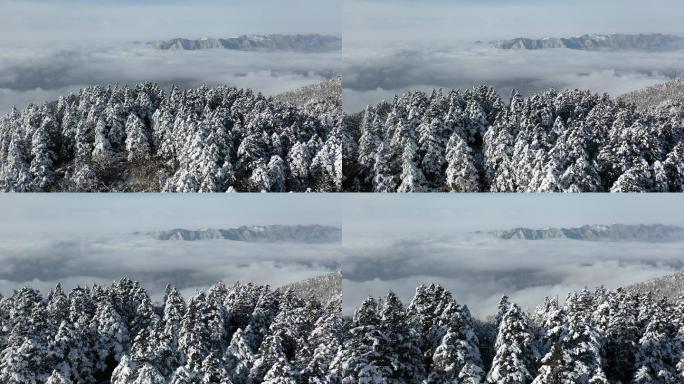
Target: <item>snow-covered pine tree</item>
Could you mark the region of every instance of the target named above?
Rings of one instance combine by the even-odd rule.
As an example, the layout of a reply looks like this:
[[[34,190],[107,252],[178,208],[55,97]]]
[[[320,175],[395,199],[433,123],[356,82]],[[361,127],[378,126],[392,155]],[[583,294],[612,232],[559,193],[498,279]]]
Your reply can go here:
[[[53,164],[55,156],[53,149],[55,146],[52,140],[52,135],[55,129],[53,120],[49,117],[45,117],[39,126],[33,132],[31,139],[31,156],[30,171],[33,175],[36,188],[41,191],[48,190],[54,181],[54,169]]]
[[[262,343],[259,356],[256,359],[253,366],[250,371],[249,378],[253,381],[259,382],[264,381],[266,376],[274,366],[279,365],[280,370],[271,374],[270,379],[274,381],[276,375],[283,374],[290,374],[293,370],[288,361],[282,343],[282,338],[276,335],[266,337]]]
[[[135,380],[130,383],[134,384],[165,384],[168,382],[166,380],[156,368],[149,363],[145,363],[139,368],[138,368]],[[114,382],[111,383],[114,384]]]
[[[21,112],[15,110],[3,117],[0,132],[0,186],[1,190],[110,191],[205,191],[248,190],[250,178],[257,164],[267,165],[273,155],[283,159],[282,169],[298,168],[306,173],[298,180],[288,180],[283,188],[288,191],[323,190],[339,190],[342,176],[341,157],[342,114],[339,108],[295,106],[243,90],[225,87],[180,90],[175,86],[167,96],[156,84],[146,83],[132,87],[91,87],[40,107],[30,106]],[[304,163],[290,166],[288,154],[296,143],[306,146]]]
[[[380,311],[380,319],[381,325],[380,330],[384,336],[384,342],[381,346],[381,356],[377,364],[386,368],[388,372],[387,383],[419,383],[425,378],[425,371],[419,345],[419,340],[415,332],[410,327],[406,317],[406,313],[400,300],[393,292],[389,292],[382,304]]]
[[[144,161],[149,158],[150,154],[149,140],[145,133],[146,129],[141,119],[134,114],[130,114],[127,119],[125,127],[126,137],[125,142],[125,146],[127,153],[127,158],[129,162],[137,162]]]
[[[675,323],[671,320],[657,303],[654,303],[654,311],[652,316],[648,322],[645,330],[639,341],[635,359],[635,366],[633,383],[637,384],[666,383],[668,384],[676,382],[676,367],[682,352],[682,343],[678,336],[678,330]]]
[[[492,88],[477,87],[471,90],[447,92],[433,91],[432,95],[413,91],[395,97],[391,102],[370,106],[358,116],[349,116],[346,128],[352,131],[346,136],[358,138],[358,153],[347,166],[357,183],[355,188],[365,191],[382,190],[395,192],[401,183],[401,173],[424,174],[430,190],[447,190],[448,184],[446,145],[453,134],[460,136],[471,153],[480,180],[478,191],[553,191],[576,192],[610,191],[656,191],[680,189],[676,170],[681,151],[674,151],[682,140],[681,107],[639,110],[606,96],[580,91],[549,91],[523,98],[518,92],[513,92],[508,108]],[[416,156],[406,155],[403,145],[413,140],[416,144]],[[452,173],[465,172],[465,168],[453,167]],[[407,166],[406,159],[413,159],[416,168]]]
[[[479,180],[478,171],[475,166],[471,151],[464,140],[458,134],[454,133],[449,140],[447,147],[446,161],[448,165],[446,171],[446,185],[449,191],[458,192],[475,192],[479,191]]]
[[[387,380],[391,372],[387,367],[377,364],[382,357],[381,345],[385,342],[385,337],[381,330],[381,324],[378,311],[378,302],[369,296],[355,312],[351,325],[350,334],[332,364],[334,368],[332,373],[340,377],[343,384],[349,384],[359,382],[382,382]]]
[[[428,383],[454,382],[477,383],[483,381],[485,374],[482,368],[482,363],[478,345],[478,341],[474,331],[469,310],[453,301],[444,309],[439,320],[446,332],[442,338],[433,355],[433,367],[427,378]]]
[[[501,319],[498,333],[495,345],[496,354],[493,361],[492,366],[486,377],[486,382],[493,384],[526,384],[532,381],[533,377],[532,371],[534,359],[533,345],[533,341],[528,320],[525,315],[517,304],[510,304]]]
[[[609,317],[605,333],[605,341],[606,373],[609,379],[618,380],[622,382],[630,382],[634,373],[633,369],[635,362],[636,347],[640,337],[640,333],[637,321],[637,314],[636,299],[632,294],[620,289],[609,296],[608,300],[609,312]]]
[[[45,383],[46,384],[70,384],[73,382],[63,375],[63,374],[56,370],[54,370]]]
[[[109,301],[105,300],[98,303],[96,312],[91,323],[91,329],[95,333],[97,338],[96,345],[96,358],[94,367],[96,371],[104,372],[111,371],[118,363],[130,345],[129,332],[124,320]]]

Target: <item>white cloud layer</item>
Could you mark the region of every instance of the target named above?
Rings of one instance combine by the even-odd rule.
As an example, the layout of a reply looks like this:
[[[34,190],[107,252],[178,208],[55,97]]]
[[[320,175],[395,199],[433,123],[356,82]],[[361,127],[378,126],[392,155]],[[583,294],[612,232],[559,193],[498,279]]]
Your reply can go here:
[[[153,240],[142,234],[105,237],[94,239],[45,240],[29,239],[14,241],[4,241],[0,248],[0,293],[7,296],[13,290],[26,285],[46,291],[60,282],[67,288],[96,284],[107,284],[126,276],[141,282],[157,298],[163,294],[166,284],[172,284],[187,291],[205,288],[219,281],[229,284],[238,281],[250,281],[261,284],[270,284],[275,287],[334,271],[338,268],[339,246],[335,245],[243,243],[228,240],[186,241],[171,241]]]
[[[454,0],[396,1],[374,0],[346,0],[344,4],[344,106],[346,111],[353,112],[409,89],[466,88],[482,84],[491,85],[507,98],[512,87],[528,94],[552,87],[589,89],[600,93],[607,92],[615,96],[650,85],[664,82],[684,73],[684,52],[656,53],[626,52],[581,52],[564,49],[537,51],[508,51],[494,49],[489,42],[495,39],[561,37],[595,33],[663,33],[684,35],[680,15],[684,10],[681,0],[660,0],[654,3],[635,0],[564,0],[554,1],[532,0]]]
[[[176,38],[229,37],[245,34],[300,33],[341,34],[341,0],[233,0],[229,1],[201,0],[192,2],[147,0],[143,1],[84,1],[0,0],[0,113],[8,112],[13,104],[22,109],[29,103],[41,103],[90,85],[129,84],[144,81],[154,81],[166,86],[174,84],[184,87],[227,85],[250,88],[268,95],[276,94],[326,79],[339,72],[341,53],[290,53],[238,52],[226,50],[188,51],[162,51],[147,47],[145,43],[152,40]]]
[[[408,304],[418,284],[439,283],[451,291],[460,303],[467,304],[477,316],[486,317],[495,313],[499,299],[505,294],[524,307],[534,309],[547,296],[559,296],[562,300],[571,291],[600,286],[611,288],[628,285],[684,269],[684,256],[683,243],[661,245],[632,243],[624,244],[584,242],[568,240],[521,241],[487,239],[484,235],[477,240],[450,239],[446,240],[406,240],[380,247],[348,247],[343,258],[345,308],[349,313],[368,295],[381,296],[394,289]]]
[[[176,51],[162,51],[139,45],[130,44],[125,46],[115,46],[92,49],[7,49],[0,53],[0,112],[7,112],[13,104],[22,109],[28,102],[41,103],[90,85],[134,84],[145,81],[155,81],[166,87],[173,85],[187,87],[227,85],[253,89],[268,95],[273,95],[329,78],[338,72],[340,53],[246,52],[226,50]]]
[[[197,229],[206,228],[228,228],[244,225],[281,224],[285,225],[310,224],[341,226],[341,210],[337,195],[295,194],[210,194],[194,195],[172,194],[8,194],[0,197],[0,293],[7,295],[14,289],[29,285],[46,291],[60,281],[66,287],[98,283],[107,284],[124,276],[139,280],[155,295],[161,295],[166,284],[171,283],[187,291],[209,286],[218,281],[230,283],[240,280],[277,286],[339,269],[340,244],[272,244],[248,243],[223,240],[193,241],[163,241],[150,238],[147,232],[177,228]]]
[[[612,288],[631,284],[684,269],[684,247],[682,242],[661,244],[632,242],[616,243],[563,240],[526,241],[522,240],[500,240],[484,232],[519,227],[570,227],[588,224],[651,224],[660,223],[684,226],[684,197],[676,195],[581,195],[508,194],[412,195],[356,195],[345,195],[344,228],[344,253],[341,260],[344,277],[344,307],[349,314],[367,295],[382,296],[390,289],[395,291],[408,303],[418,284],[440,283],[452,291],[459,302],[467,304],[477,316],[484,317],[494,314],[499,299],[504,293],[525,307],[534,309],[548,295],[564,298],[568,292],[586,287],[593,288],[601,285]]]
[[[483,84],[492,86],[497,89],[502,97],[507,98],[514,87],[527,95],[553,88],[557,89],[576,88],[616,96],[645,87],[668,81],[684,74],[684,51],[666,52],[619,52],[583,51],[566,49],[530,50],[500,50],[484,44],[465,44],[443,49],[381,50],[364,50],[354,51],[352,47],[345,51],[344,84],[344,106],[347,111],[358,111],[369,103],[374,104],[383,99],[390,100],[394,95],[411,89],[428,90],[436,88],[461,89]]]

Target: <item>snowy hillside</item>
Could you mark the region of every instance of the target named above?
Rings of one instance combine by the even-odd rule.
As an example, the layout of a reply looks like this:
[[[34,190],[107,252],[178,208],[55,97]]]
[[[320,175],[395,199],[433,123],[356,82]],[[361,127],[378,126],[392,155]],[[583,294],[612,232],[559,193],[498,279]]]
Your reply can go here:
[[[318,243],[341,242],[341,229],[336,227],[316,225],[267,225],[265,226],[243,226],[235,228],[225,229],[213,229],[197,230],[175,229],[150,233],[151,237],[158,240],[176,240],[193,241],[219,239],[248,242],[291,242]]]
[[[656,51],[664,51],[684,49],[684,38],[675,35],[655,34],[589,34],[580,36],[565,38],[547,38],[541,39],[519,38],[508,40],[500,40],[493,43],[496,48],[503,49],[516,49],[531,50],[561,48],[565,48],[579,50],[610,50],[614,51],[623,50]]]
[[[169,40],[149,42],[152,47],[163,50],[189,50],[212,49],[225,49],[245,51],[286,51],[309,52],[323,52],[340,51],[342,45],[340,37],[327,35],[313,34],[300,34],[294,35],[272,34],[266,35],[242,35],[238,37],[230,38],[210,38],[194,39],[177,38]]]
[[[299,297],[306,300],[314,298],[322,303],[327,303],[333,301],[341,302],[343,293],[342,286],[342,272],[336,272],[294,283],[281,287],[281,290],[292,290]]]
[[[227,286],[221,283],[186,299],[173,287],[169,287],[161,305],[154,304],[139,282],[123,279],[107,287],[78,288],[65,293],[59,285],[44,298],[39,291],[29,288],[17,289],[11,297],[0,299],[0,383],[36,383],[63,384],[67,383],[128,384],[232,383],[237,384],[281,383],[312,382],[330,375],[330,367],[339,347],[343,333],[339,300],[323,303],[313,297],[301,298],[292,290],[276,290],[250,283]]]
[[[45,297],[33,288],[16,289],[10,297],[0,299],[0,381],[4,383],[86,383],[139,384],[222,383],[244,384],[305,383],[523,383],[556,383],[554,377],[563,377],[566,383],[640,383],[639,377],[673,378],[645,381],[649,383],[677,383],[684,372],[682,361],[684,321],[681,316],[682,300],[669,303],[646,291],[595,289],[569,293],[564,302],[551,297],[530,314],[506,297],[501,298],[496,315],[484,322],[473,319],[466,303],[460,303],[449,291],[435,284],[419,286],[406,307],[392,291],[381,299],[369,297],[360,304],[351,319],[342,318],[339,299],[322,304],[315,286],[328,285],[339,288],[339,273],[327,277],[274,290],[250,283],[229,286],[219,283],[186,299],[173,287],[169,287],[161,304],[154,304],[142,285],[125,278],[106,287],[97,285],[65,292],[59,285]]]
[[[657,278],[627,287],[627,289],[636,293],[643,294],[650,292],[655,294],[660,297],[664,297],[674,301],[678,299],[684,295],[684,272],[678,273],[659,278]]]
[[[684,105],[663,109],[648,108],[640,110],[608,96],[578,90],[548,91],[525,98],[515,90],[506,102],[492,87],[479,86],[468,90],[435,90],[431,93],[411,91],[389,101],[369,106],[359,114],[344,116],[342,141],[344,172],[343,188],[347,191],[406,192],[435,191],[474,192],[481,191],[504,192],[635,192],[662,191],[681,192],[684,188]]]
[[[383,299],[368,298],[358,306],[351,323],[349,335],[336,359],[335,372],[346,382],[363,382],[359,378],[373,377],[372,383],[485,383],[489,384],[512,383],[678,383],[684,372],[682,361],[684,321],[681,315],[682,301],[672,304],[647,295],[641,295],[621,289],[571,292],[563,302],[550,297],[532,313],[528,313],[505,296],[501,299],[497,313],[486,323],[474,321],[465,303],[459,303],[451,293],[440,286],[418,286],[413,299],[405,306],[392,291]],[[401,368],[391,370],[381,369],[388,366]]]
[[[135,86],[91,87],[42,105],[31,105],[21,112],[16,110],[0,118],[0,191],[167,191],[171,192],[276,191],[335,191],[341,189],[340,111],[334,106],[317,105],[304,107],[279,102],[247,89],[228,87],[181,89],[174,87],[167,93],[154,83],[142,83]]]
[[[623,101],[634,105],[641,109],[654,108],[667,108],[674,105],[684,105],[684,77],[666,83],[642,89],[620,96],[619,99]]]
[[[273,97],[277,101],[298,105],[310,108],[315,105],[319,105],[333,106],[341,110],[342,106],[342,89],[341,87],[342,79],[339,75],[334,78],[329,80],[323,81],[317,84],[307,86],[278,95]]]
[[[549,228],[541,229],[517,228],[510,230],[494,232],[495,236],[501,239],[517,239],[532,240],[555,239],[561,238],[584,241],[629,241],[662,242],[684,241],[684,228],[676,226],[664,225],[634,225],[612,224],[610,225],[587,225],[579,227],[569,228]]]

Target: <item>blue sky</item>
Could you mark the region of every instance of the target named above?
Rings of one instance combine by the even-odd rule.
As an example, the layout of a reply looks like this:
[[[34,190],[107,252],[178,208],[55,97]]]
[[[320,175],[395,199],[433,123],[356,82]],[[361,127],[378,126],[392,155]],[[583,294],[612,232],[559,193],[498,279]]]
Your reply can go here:
[[[161,1],[154,0],[140,1],[87,1],[81,0],[71,1],[1,0],[2,11],[0,26],[0,45],[22,45],[47,46],[51,44],[143,40],[176,37],[227,37],[240,34],[261,33],[324,33],[339,34],[341,23],[340,0],[233,0]]]
[[[298,194],[75,194],[2,194],[0,198],[0,232],[5,239],[17,237],[38,235],[59,238],[83,234],[93,235],[129,234],[135,231],[150,231],[177,228],[197,229],[204,228],[223,228],[244,225],[290,224],[304,224],[341,225],[340,195]]]
[[[684,11],[684,3],[677,0],[659,0],[648,2],[636,0],[567,0],[553,1],[531,0],[423,0],[419,2],[412,1],[364,0],[345,0],[344,24],[346,48],[362,44],[384,46],[426,40],[431,44],[445,44],[456,41],[518,37],[523,35],[533,37],[560,36],[590,33],[638,33],[643,32],[684,33],[684,26],[681,22],[681,15]]]
[[[343,234],[345,247],[342,262],[345,311],[349,313],[368,295],[381,296],[391,289],[408,302],[418,284],[439,283],[448,288],[461,303],[467,304],[478,317],[494,315],[500,297],[505,294],[526,308],[534,309],[548,295],[564,298],[569,292],[603,285],[610,289],[673,273],[683,269],[684,243],[608,242],[577,241],[564,239],[535,241],[497,239],[488,231],[514,228],[522,226],[533,228],[579,226],[587,224],[671,224],[684,226],[684,195],[678,194],[425,194],[410,195],[348,194],[344,196]]]
[[[344,198],[344,218],[345,240],[352,241],[356,238],[400,239],[406,234],[414,234],[423,237],[438,236],[471,231],[508,229],[523,226],[535,228],[553,226],[559,227],[578,226],[589,224],[670,224],[684,226],[684,194],[627,194],[623,195],[605,194],[444,194],[391,195],[346,194]]]
[[[297,194],[1,194],[0,199],[0,293],[7,295],[17,288],[28,285],[46,292],[59,281],[68,289],[77,286],[108,283],[126,276],[141,281],[155,299],[161,299],[166,284],[174,284],[188,294],[222,280],[228,284],[238,281],[270,284],[274,287],[331,272],[339,267],[339,244],[255,243],[220,240],[198,241],[160,241],[149,236],[148,232],[177,228],[197,229],[208,228],[227,228],[244,225],[293,224],[316,224],[341,226],[341,208],[338,195]]]
[[[231,37],[244,34],[295,33],[341,34],[341,0],[214,0],[172,1],[150,0],[143,1],[95,0],[0,0],[0,114],[7,113],[13,104],[22,109],[30,103],[42,103],[96,84],[132,84],[144,81],[156,81],[166,88],[173,84],[184,87],[227,85],[253,89],[269,96],[318,82],[339,71],[339,52],[319,54],[240,52],[225,50],[207,50],[199,52],[173,51],[164,52],[150,48],[145,42],[175,38]]]

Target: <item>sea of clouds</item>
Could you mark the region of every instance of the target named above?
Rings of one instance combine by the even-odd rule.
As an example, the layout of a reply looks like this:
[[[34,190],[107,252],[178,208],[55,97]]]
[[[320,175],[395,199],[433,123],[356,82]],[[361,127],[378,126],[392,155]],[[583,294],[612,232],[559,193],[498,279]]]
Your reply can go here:
[[[615,96],[674,79],[684,74],[684,51],[664,52],[620,52],[586,51],[565,49],[529,50],[508,50],[496,49],[486,42],[459,44],[446,48],[395,49],[377,50],[348,48],[345,52],[343,92],[344,107],[347,112],[357,112],[369,104],[374,104],[382,100],[391,100],[393,96],[411,90],[430,91],[435,88],[454,89],[465,89],[484,84],[494,87],[506,101],[515,88],[527,96],[553,88],[558,90],[569,89],[591,90],[596,93],[606,93]]]
[[[340,53],[247,52],[218,49],[192,51],[178,50],[158,50],[141,43],[91,48],[21,48],[7,49],[0,51],[0,112],[7,112],[14,105],[21,109],[30,103],[39,104],[93,85],[135,84],[146,81],[156,82],[167,89],[174,85],[184,88],[225,85],[251,89],[269,95],[274,95],[330,78],[338,72]]]

